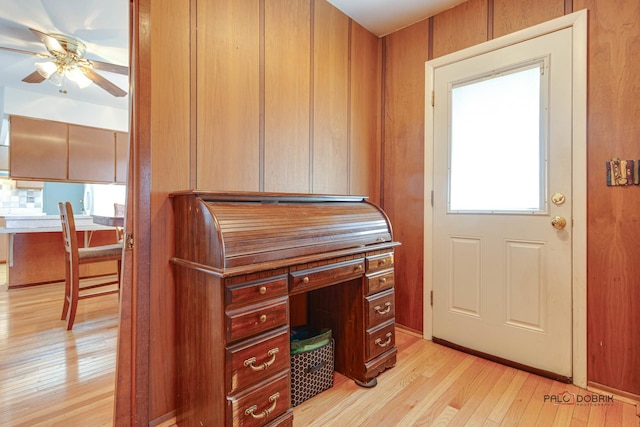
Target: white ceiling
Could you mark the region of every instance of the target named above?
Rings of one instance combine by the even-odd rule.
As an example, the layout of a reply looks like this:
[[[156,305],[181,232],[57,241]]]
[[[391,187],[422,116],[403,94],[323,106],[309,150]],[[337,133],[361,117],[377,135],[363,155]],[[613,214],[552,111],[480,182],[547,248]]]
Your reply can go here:
[[[0,46],[40,53],[46,53],[44,46],[28,28],[33,28],[45,33],[56,33],[76,37],[83,41],[87,47],[86,58],[123,65],[128,65],[129,0],[0,0]],[[438,13],[465,0],[327,0],[377,36],[382,36]],[[35,63],[43,60],[31,55],[0,50],[0,87],[13,88],[23,91],[80,101],[122,109],[128,108],[129,97],[116,98],[94,84],[81,90],[72,84],[66,85],[67,94],[59,93],[59,88],[46,81],[38,84],[25,83],[20,81],[35,70]],[[126,76],[102,71],[96,71],[123,89],[128,91],[128,80]]]
[[[347,15],[374,34],[380,37],[388,34],[443,11],[467,0],[327,0]]]
[[[40,53],[47,53],[44,46],[28,28],[33,28],[42,32],[62,34],[78,38],[86,44],[87,48],[86,58],[128,66],[129,0],[0,0],[0,46]],[[35,70],[35,63],[44,60],[35,56],[22,53],[17,53],[0,50],[0,87],[11,88],[46,95],[81,101],[123,109],[128,109],[129,97],[114,97],[94,84],[82,90],[72,84],[66,85],[67,94],[59,93],[60,88],[46,81],[36,84],[25,83],[20,81]],[[128,76],[102,71],[96,71],[121,88],[128,91]]]

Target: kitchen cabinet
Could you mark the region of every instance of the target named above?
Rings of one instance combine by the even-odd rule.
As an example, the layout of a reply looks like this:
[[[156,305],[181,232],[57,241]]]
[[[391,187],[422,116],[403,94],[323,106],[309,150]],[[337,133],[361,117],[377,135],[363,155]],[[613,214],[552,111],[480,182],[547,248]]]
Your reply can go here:
[[[12,179],[96,183],[124,183],[126,178],[128,155],[128,134],[124,132],[19,116],[11,116],[10,139],[10,175]]]
[[[21,216],[12,215],[8,216],[0,216],[0,244],[5,246],[8,276],[7,283],[9,289],[46,283],[63,282],[65,277],[64,247],[63,243],[60,219],[59,215],[51,215]],[[84,215],[75,215],[79,243],[83,242],[82,247],[91,247],[115,243],[117,235],[112,227],[96,224],[92,216]],[[82,265],[80,271],[80,278],[93,277],[117,273],[117,262],[110,262]]]
[[[63,123],[17,116],[11,116],[10,121],[10,174],[12,178],[19,178],[43,180],[65,180],[67,176],[67,147],[68,131],[67,124]]]
[[[7,284],[9,289],[49,283],[63,282],[65,278],[65,265],[64,250],[61,232],[39,232],[17,233],[13,234],[12,251],[12,262],[8,264],[8,277]],[[81,265],[80,278],[117,274],[117,261],[110,261],[101,263]],[[91,233],[90,244],[95,246],[115,243],[115,234],[113,230],[100,230],[91,232],[87,231],[78,232],[79,243],[85,241],[85,233]]]
[[[75,125],[68,125],[69,132],[68,137],[69,152],[68,157],[68,178],[70,181],[93,182],[114,182],[115,172],[115,135],[114,131]]]
[[[0,234],[0,263],[6,263],[8,258],[8,236],[5,234]],[[3,283],[1,277],[0,279],[0,283]]]
[[[115,179],[116,183],[124,184],[126,181],[128,166],[128,151],[129,137],[128,133],[120,132],[115,132],[116,137],[115,156],[116,161],[115,168]]]

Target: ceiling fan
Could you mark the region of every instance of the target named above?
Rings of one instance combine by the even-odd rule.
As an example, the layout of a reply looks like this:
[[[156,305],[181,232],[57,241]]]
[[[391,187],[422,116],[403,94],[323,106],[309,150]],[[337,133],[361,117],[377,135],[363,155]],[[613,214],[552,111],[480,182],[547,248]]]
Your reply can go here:
[[[60,34],[47,34],[37,30],[29,28],[32,33],[45,45],[48,54],[34,52],[0,46],[0,49],[18,53],[28,54],[49,60],[45,62],[35,63],[36,70],[21,80],[27,83],[40,83],[47,79],[56,86],[62,86],[66,80],[72,81],[82,88],[94,83],[112,95],[118,97],[124,96],[128,93],[93,70],[99,70],[128,75],[128,67],[120,65],[83,58],[86,51],[86,45],[78,39]],[[66,93],[65,89],[60,91]]]

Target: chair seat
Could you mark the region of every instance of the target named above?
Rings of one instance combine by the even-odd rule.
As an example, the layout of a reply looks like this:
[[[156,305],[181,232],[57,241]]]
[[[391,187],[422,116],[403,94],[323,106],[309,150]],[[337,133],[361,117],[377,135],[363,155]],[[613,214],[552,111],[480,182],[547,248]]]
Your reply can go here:
[[[117,257],[121,256],[123,248],[123,244],[111,244],[107,245],[92,247],[82,248],[78,248],[78,256],[80,260],[91,258],[108,257]]]

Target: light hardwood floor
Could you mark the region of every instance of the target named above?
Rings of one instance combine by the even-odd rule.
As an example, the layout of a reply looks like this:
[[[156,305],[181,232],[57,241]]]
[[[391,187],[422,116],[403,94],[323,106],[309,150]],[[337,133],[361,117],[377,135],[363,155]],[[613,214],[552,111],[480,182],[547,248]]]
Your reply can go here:
[[[118,315],[118,298],[117,294],[80,301],[73,331],[66,331],[66,321],[60,320],[64,290],[64,283],[57,283],[8,291],[4,285],[0,289],[0,426],[112,426]],[[4,278],[4,271],[0,269],[0,277]]]
[[[365,390],[337,374],[334,387],[294,408],[294,425],[299,426],[539,426],[612,426],[640,426],[636,406],[616,400],[610,403],[595,405],[585,403],[556,405],[545,400],[545,395],[561,395],[566,392],[575,394],[578,401],[594,394],[579,388],[511,368],[435,344],[397,329],[396,342],[399,351],[397,366],[379,375],[377,387]]]
[[[402,331],[397,330],[398,362],[396,367],[381,374],[377,388],[363,389],[337,373],[334,387],[294,408],[294,426],[411,426],[416,425],[465,426],[640,426],[635,405],[618,401],[599,405],[557,405],[545,401],[545,395],[559,395],[567,391],[578,396],[591,396],[590,392],[510,368],[434,344]],[[8,291],[0,287],[0,426],[112,426],[114,378],[118,307],[115,295],[81,301],[74,330],[67,332],[64,321],[59,320],[63,292],[61,283]]]

